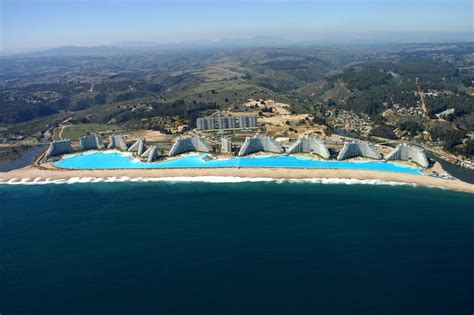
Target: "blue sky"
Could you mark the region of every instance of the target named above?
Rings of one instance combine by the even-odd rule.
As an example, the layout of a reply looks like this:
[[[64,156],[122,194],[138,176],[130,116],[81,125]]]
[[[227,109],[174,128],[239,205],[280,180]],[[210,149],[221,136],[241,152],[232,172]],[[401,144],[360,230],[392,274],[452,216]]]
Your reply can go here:
[[[415,38],[427,36],[447,38],[473,32],[473,9],[472,0],[312,0],[173,0],[70,0],[0,0],[0,49],[35,48],[68,45],[96,45],[132,41],[168,42],[209,39],[213,40],[229,37],[251,37],[257,35],[279,36],[296,40],[316,40],[334,37],[349,36],[368,38],[393,36]]]

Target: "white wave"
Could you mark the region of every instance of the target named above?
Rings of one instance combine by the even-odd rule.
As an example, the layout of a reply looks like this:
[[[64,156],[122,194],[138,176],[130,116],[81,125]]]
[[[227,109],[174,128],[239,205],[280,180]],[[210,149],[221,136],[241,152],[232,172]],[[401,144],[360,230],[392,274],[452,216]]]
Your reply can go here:
[[[407,185],[415,187],[419,185],[411,183],[392,181],[386,181],[375,179],[369,179],[363,180],[350,178],[346,179],[342,178],[318,178],[296,179],[259,178],[234,177],[226,176],[207,176],[185,177],[162,177],[156,178],[142,177],[132,178],[125,176],[120,177],[109,177],[105,178],[95,177],[75,177],[68,179],[59,179],[53,180],[49,178],[44,179],[40,178],[36,178],[32,180],[29,178],[20,179],[14,178],[8,181],[0,181],[0,184],[11,185],[31,185],[54,184],[70,184],[93,183],[140,182],[157,182],[180,183],[191,183],[195,182],[210,183],[233,183],[256,182],[274,182],[279,184],[284,183],[299,183],[322,184],[334,184],[357,185],[383,185],[398,186]]]

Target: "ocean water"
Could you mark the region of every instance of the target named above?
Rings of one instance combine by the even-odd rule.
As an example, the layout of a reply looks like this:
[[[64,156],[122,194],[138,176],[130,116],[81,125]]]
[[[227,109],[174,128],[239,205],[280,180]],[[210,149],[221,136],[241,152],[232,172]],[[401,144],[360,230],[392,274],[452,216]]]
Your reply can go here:
[[[133,183],[128,182],[62,185],[0,185],[0,314],[324,314],[472,314],[474,309],[474,195],[426,188],[382,186],[260,182],[256,183]]]
[[[398,172],[412,174],[420,174],[420,169],[401,164],[388,162],[367,162],[327,161],[298,156],[270,156],[244,157],[224,159],[212,159],[209,155],[205,154],[188,155],[171,160],[151,163],[143,162],[126,153],[115,152],[90,152],[72,155],[65,157],[54,163],[58,167],[74,169],[91,169],[144,168],[185,168],[228,167],[274,167],[297,168],[334,168],[353,169]]]

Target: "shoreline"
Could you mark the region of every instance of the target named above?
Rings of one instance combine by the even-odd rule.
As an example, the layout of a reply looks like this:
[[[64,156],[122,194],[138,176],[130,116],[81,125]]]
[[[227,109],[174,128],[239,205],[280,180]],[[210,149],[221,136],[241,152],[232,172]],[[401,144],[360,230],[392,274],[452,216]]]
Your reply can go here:
[[[82,182],[105,181],[139,181],[168,180],[193,181],[191,177],[203,182],[205,178],[217,178],[259,180],[289,180],[303,180],[320,182],[324,181],[329,182],[346,181],[351,180],[355,183],[371,183],[369,182],[391,184],[395,183],[404,184],[474,193],[474,185],[455,179],[447,179],[432,177],[431,176],[367,170],[339,169],[278,168],[192,168],[170,169],[83,169],[79,170],[65,169],[40,168],[32,165],[0,174],[0,184],[26,184],[40,183],[57,181],[62,182],[81,182],[81,179],[88,179]]]

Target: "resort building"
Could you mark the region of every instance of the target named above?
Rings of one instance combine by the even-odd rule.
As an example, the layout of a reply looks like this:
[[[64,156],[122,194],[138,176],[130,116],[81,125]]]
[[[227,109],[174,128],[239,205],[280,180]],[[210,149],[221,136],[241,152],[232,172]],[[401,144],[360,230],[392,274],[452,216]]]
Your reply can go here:
[[[191,136],[193,137],[181,138],[177,138],[174,144],[169,152],[169,156],[175,156],[184,153],[196,151],[201,152],[212,152],[212,147],[206,142],[204,138],[197,136]]]
[[[257,120],[257,116],[237,116],[236,119],[238,126],[237,128],[254,128],[258,127]]]
[[[140,137],[128,150],[130,152],[136,152],[137,155],[140,156],[147,150],[147,147],[146,142],[144,137]]]
[[[93,135],[90,135],[86,136],[81,136],[80,139],[80,150],[82,151],[87,150],[91,150],[95,149],[97,150],[102,149],[104,148],[103,141],[101,136]]]
[[[382,157],[380,153],[370,144],[366,142],[361,142],[351,143],[345,142],[343,148],[337,156],[337,160],[343,160],[355,157],[365,157],[373,159],[381,159]]]
[[[109,144],[107,148],[110,149],[119,149],[125,151],[127,150],[127,144],[125,139],[123,135],[111,135],[109,138]]]
[[[49,147],[46,153],[47,158],[63,154],[70,153],[74,150],[73,149],[69,140],[58,140],[60,141],[55,141],[51,142]]]
[[[283,147],[273,138],[266,136],[257,135],[253,137],[247,137],[238,154],[240,156],[244,156],[249,154],[263,151],[266,152],[279,153],[283,153],[284,151]]]
[[[232,141],[228,138],[222,137],[221,140],[221,153],[232,153]]]
[[[287,153],[293,154],[296,153],[315,153],[327,160],[330,156],[329,152],[323,141],[307,136],[300,137],[289,149]]]
[[[424,151],[417,147],[411,146],[404,144],[400,144],[390,152],[386,159],[387,160],[394,160],[411,161],[415,162],[421,166],[425,168],[429,166],[429,163]]]
[[[158,157],[158,151],[156,146],[152,145],[141,155],[141,157],[146,158],[147,158],[148,162],[152,162],[156,160]]]
[[[257,128],[257,116],[226,116],[224,117],[210,117],[198,118],[196,122],[197,128],[199,130],[215,130],[232,129]]]

